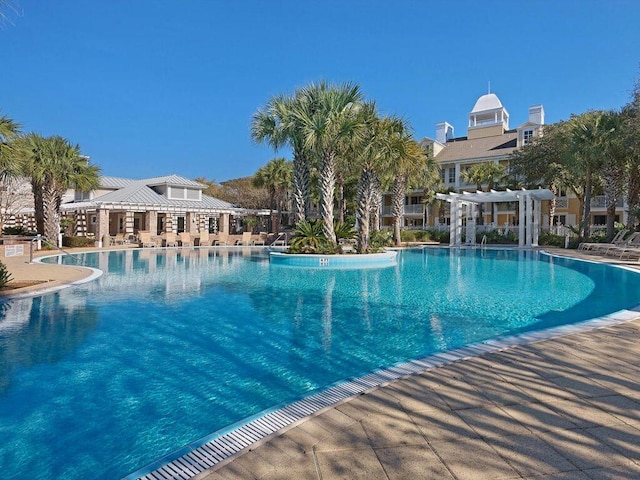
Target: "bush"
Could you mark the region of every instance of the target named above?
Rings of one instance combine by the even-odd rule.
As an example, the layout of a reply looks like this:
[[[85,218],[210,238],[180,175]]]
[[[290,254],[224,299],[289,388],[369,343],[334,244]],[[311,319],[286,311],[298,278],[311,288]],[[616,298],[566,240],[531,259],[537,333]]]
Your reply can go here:
[[[10,235],[29,236],[33,236],[37,234],[34,232],[27,231],[24,227],[20,226],[18,227],[4,227],[2,230],[2,234],[5,235]]]
[[[0,288],[2,288],[14,278],[11,275],[8,271],[6,265],[0,261]]]
[[[502,234],[497,230],[492,230],[482,233],[480,232],[476,234],[476,242],[481,243],[484,236],[486,235],[486,244],[514,244],[518,243],[518,239],[515,233],[511,231],[507,231],[506,234]]]
[[[565,236],[553,234],[549,232],[541,232],[538,239],[538,244],[541,246],[551,246],[561,248],[565,248]],[[575,249],[585,240],[579,237],[570,237],[569,242],[568,248]],[[601,240],[591,240],[598,237],[590,237],[592,238],[586,241],[593,242],[597,242]]]
[[[369,243],[370,253],[378,253],[384,250],[384,248],[393,245],[393,232],[390,230],[379,230],[371,233]]]
[[[433,232],[426,230],[401,230],[401,242],[425,242],[434,241]]]
[[[62,236],[62,243],[63,247],[73,248],[80,247],[93,247],[95,244],[95,239],[89,237],[79,236]]]

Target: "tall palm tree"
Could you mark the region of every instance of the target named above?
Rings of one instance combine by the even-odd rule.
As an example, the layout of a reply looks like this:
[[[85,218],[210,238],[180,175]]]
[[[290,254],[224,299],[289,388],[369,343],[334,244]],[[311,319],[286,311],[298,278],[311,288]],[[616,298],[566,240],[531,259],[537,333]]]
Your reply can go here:
[[[292,163],[283,158],[275,158],[259,169],[253,177],[252,182],[256,187],[262,187],[267,189],[269,193],[269,207],[271,211],[272,221],[275,234],[279,233],[282,212],[282,208],[287,192],[291,188],[292,172]],[[275,219],[273,213],[274,209],[276,212]]]
[[[292,96],[286,96],[282,95],[272,98],[263,109],[258,110],[252,117],[251,130],[251,137],[258,143],[267,142],[276,150],[287,144],[291,147],[293,155],[293,172],[292,193],[294,204],[294,215],[296,224],[306,219],[306,211],[309,200],[310,169],[309,160],[309,153],[305,151],[303,139],[300,133],[300,127],[293,113],[293,108],[295,104],[305,100],[297,93]]]
[[[392,133],[389,139],[389,155],[385,157],[386,163],[385,174],[387,182],[392,181],[392,212],[394,228],[394,243],[399,246],[402,240],[400,235],[404,201],[407,189],[412,184],[434,184],[439,176],[438,170],[433,159],[428,153],[424,146],[413,138],[408,123],[401,119],[394,119],[392,129]]]
[[[38,232],[51,242],[56,242],[60,229],[60,210],[62,198],[67,189],[72,188],[86,192],[97,188],[99,184],[99,167],[90,164],[87,157],[81,155],[79,145],[73,145],[67,140],[59,136],[45,137],[31,132],[21,141],[26,158],[23,167],[23,174],[31,179],[32,188],[34,196],[36,220]]]
[[[323,230],[329,242],[334,245],[336,244],[334,229],[334,203],[336,180],[336,165],[340,152],[344,150],[347,143],[354,140],[362,131],[362,118],[358,115],[363,97],[358,86],[350,83],[336,86],[321,82],[304,88],[298,92],[300,101],[294,103],[294,114],[295,122],[299,129],[305,150],[314,152],[319,162],[320,184],[320,211],[323,224]]]

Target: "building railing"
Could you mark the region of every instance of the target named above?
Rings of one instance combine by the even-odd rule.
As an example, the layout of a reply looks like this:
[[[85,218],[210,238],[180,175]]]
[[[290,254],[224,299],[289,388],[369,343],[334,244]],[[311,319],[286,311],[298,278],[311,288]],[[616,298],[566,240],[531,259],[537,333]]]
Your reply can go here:
[[[591,198],[590,204],[591,208],[607,208],[607,199],[605,195],[598,195],[600,196],[595,196]],[[624,207],[624,199],[620,198],[616,202],[616,207]]]
[[[424,205],[420,204],[414,205],[403,205],[402,214],[405,215],[424,215]],[[393,215],[393,206],[382,206],[382,216],[389,216]]]

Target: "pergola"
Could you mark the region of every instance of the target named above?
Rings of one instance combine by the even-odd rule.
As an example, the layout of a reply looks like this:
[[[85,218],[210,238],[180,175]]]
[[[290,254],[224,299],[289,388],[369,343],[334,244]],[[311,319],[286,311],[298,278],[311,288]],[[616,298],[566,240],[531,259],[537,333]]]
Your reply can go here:
[[[486,192],[481,191],[443,194],[437,194],[437,198],[450,203],[450,246],[462,246],[462,227],[463,209],[467,219],[466,232],[467,243],[474,244],[476,235],[476,226],[475,219],[478,204],[490,203],[519,202],[519,212],[518,239],[520,247],[528,247],[537,246],[540,227],[540,207],[541,201],[554,199],[554,194],[549,189],[515,190],[497,191],[493,190]]]

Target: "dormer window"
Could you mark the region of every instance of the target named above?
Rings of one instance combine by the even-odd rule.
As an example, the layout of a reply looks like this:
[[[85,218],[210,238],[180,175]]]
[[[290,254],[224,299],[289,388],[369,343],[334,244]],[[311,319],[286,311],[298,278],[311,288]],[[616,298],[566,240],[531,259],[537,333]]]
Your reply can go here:
[[[532,129],[528,129],[523,131],[523,145],[525,145],[529,144],[533,142],[534,132]]]

